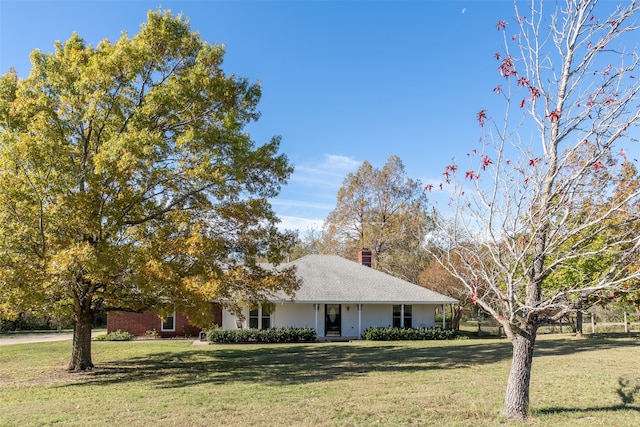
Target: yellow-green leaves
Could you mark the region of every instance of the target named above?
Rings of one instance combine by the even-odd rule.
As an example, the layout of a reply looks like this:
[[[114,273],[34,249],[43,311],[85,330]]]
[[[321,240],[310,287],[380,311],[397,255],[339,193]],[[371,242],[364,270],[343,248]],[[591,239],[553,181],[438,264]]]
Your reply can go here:
[[[192,32],[185,18],[160,11],[150,13],[139,34],[90,46],[77,34],[55,44],[53,53],[33,51],[31,75],[21,80],[14,71],[0,78],[0,309],[5,313],[38,308],[50,311],[75,309],[76,319],[87,319],[95,308],[139,310],[175,304],[204,314],[206,304],[219,296],[249,295],[256,300],[277,289],[294,290],[296,281],[285,274],[276,279],[256,267],[255,257],[278,259],[293,242],[292,236],[279,233],[275,227],[277,220],[263,195],[275,196],[292,171],[286,156],[278,154],[279,138],[257,147],[242,127],[258,117],[259,85],[221,70],[224,47],[205,42],[197,33]],[[224,278],[238,267],[247,282]]]

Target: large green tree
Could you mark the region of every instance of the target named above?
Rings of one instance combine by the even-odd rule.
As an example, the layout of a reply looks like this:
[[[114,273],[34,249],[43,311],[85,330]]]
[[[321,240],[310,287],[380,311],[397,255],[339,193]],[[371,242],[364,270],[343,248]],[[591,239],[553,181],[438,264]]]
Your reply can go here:
[[[298,283],[290,271],[279,275],[262,269],[254,261],[261,257],[277,263],[295,240],[293,235],[276,230],[277,218],[266,199],[276,195],[293,170],[286,157],[278,153],[279,138],[258,146],[243,129],[246,124],[260,117],[256,109],[261,93],[259,85],[222,71],[223,46],[208,43],[189,28],[188,20],[165,11],[152,11],[136,36],[123,35],[115,43],[105,40],[92,48],[75,33],[65,42],[56,42],[54,53],[32,52],[32,72],[23,80],[14,71],[0,77],[0,313],[4,318],[23,310],[73,314],[75,322],[70,370],[91,369],[91,321],[96,310],[140,310],[153,308],[162,312],[189,311],[192,321],[205,325],[210,317],[210,301],[215,298],[234,303],[262,300],[272,290],[294,291]]]
[[[449,214],[438,225],[438,261],[464,284],[475,303],[501,323],[513,349],[511,369],[507,384],[503,412],[506,417],[523,420],[527,417],[534,348],[539,327],[584,306],[584,301],[598,301],[605,293],[624,293],[640,276],[634,266],[640,246],[640,236],[637,231],[640,188],[619,192],[620,183],[626,179],[627,151],[637,144],[640,92],[637,20],[640,6],[636,0],[620,4],[590,0],[567,0],[556,3],[535,0],[515,2],[515,19],[496,23],[505,48],[494,55],[499,76],[492,93],[505,101],[504,116],[481,108],[476,118],[484,134],[481,142],[470,154],[471,164],[464,167],[456,162],[447,166],[444,174],[452,197]]]
[[[373,267],[417,284],[419,274],[426,265],[429,256],[423,247],[426,235],[431,229],[431,218],[428,211],[427,199],[421,182],[408,177],[401,159],[395,155],[390,157],[382,168],[375,168],[366,160],[355,173],[349,173],[338,192],[336,208],[326,218],[322,235],[321,251],[328,253],[335,253],[349,259],[357,259],[357,251],[365,247],[373,251]]]

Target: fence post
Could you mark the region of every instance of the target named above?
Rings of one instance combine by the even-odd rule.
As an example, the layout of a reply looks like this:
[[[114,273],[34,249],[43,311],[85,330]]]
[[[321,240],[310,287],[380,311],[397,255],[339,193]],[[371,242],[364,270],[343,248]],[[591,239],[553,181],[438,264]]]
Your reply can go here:
[[[595,333],[596,326],[595,318],[595,314],[593,313],[591,313],[591,319],[592,333]]]
[[[624,313],[624,329],[625,333],[628,333],[629,331],[629,325],[626,310]]]

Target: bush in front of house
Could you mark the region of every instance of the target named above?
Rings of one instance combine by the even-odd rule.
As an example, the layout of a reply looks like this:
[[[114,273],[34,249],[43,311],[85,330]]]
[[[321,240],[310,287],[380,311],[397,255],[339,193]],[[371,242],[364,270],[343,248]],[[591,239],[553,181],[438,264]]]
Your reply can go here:
[[[134,335],[130,333],[125,331],[117,330],[117,331],[102,335],[96,336],[93,340],[106,341],[128,341],[133,339]]]
[[[445,330],[438,328],[408,328],[386,327],[369,327],[362,334],[363,339],[371,341],[389,341],[412,340],[446,340],[459,338],[460,336],[456,330]]]
[[[316,332],[314,328],[295,328],[291,327],[264,329],[260,330],[254,329],[225,330],[218,327],[213,327],[207,331],[207,340],[211,342],[220,343],[285,343],[312,342],[316,341]]]

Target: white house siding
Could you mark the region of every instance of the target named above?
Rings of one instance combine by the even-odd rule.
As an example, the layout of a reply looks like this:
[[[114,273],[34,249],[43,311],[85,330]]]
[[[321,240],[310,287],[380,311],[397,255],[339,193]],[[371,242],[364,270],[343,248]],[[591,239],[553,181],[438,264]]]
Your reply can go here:
[[[390,327],[392,324],[392,305],[384,304],[363,304],[362,311],[362,331],[370,327]]]
[[[272,318],[272,325],[275,327],[282,327],[315,328],[315,321],[314,304],[303,304],[281,303],[277,303],[273,305],[275,309]],[[320,323],[324,319],[319,312],[318,323]]]
[[[237,329],[236,321],[238,317],[228,311],[227,309],[223,309],[222,312],[222,326],[220,326],[224,329]],[[248,311],[247,311],[244,322],[246,326],[247,319],[246,318],[248,315]]]
[[[435,305],[412,305],[412,321],[413,327],[422,327],[431,328],[435,326]]]
[[[360,314],[356,303],[341,304],[342,328],[341,333],[342,337],[359,337],[364,330],[370,327],[390,327],[393,323],[393,304],[363,304]],[[271,327],[301,327],[316,328],[317,336],[324,338],[325,304],[318,304],[317,319],[315,309],[316,304],[304,303],[275,303],[271,318]],[[412,304],[412,327],[435,327],[435,311],[436,305],[420,305]],[[237,329],[237,323],[238,317],[223,308],[222,321],[222,329]],[[242,324],[243,329],[248,327],[249,310],[245,309],[243,313],[245,318]]]

